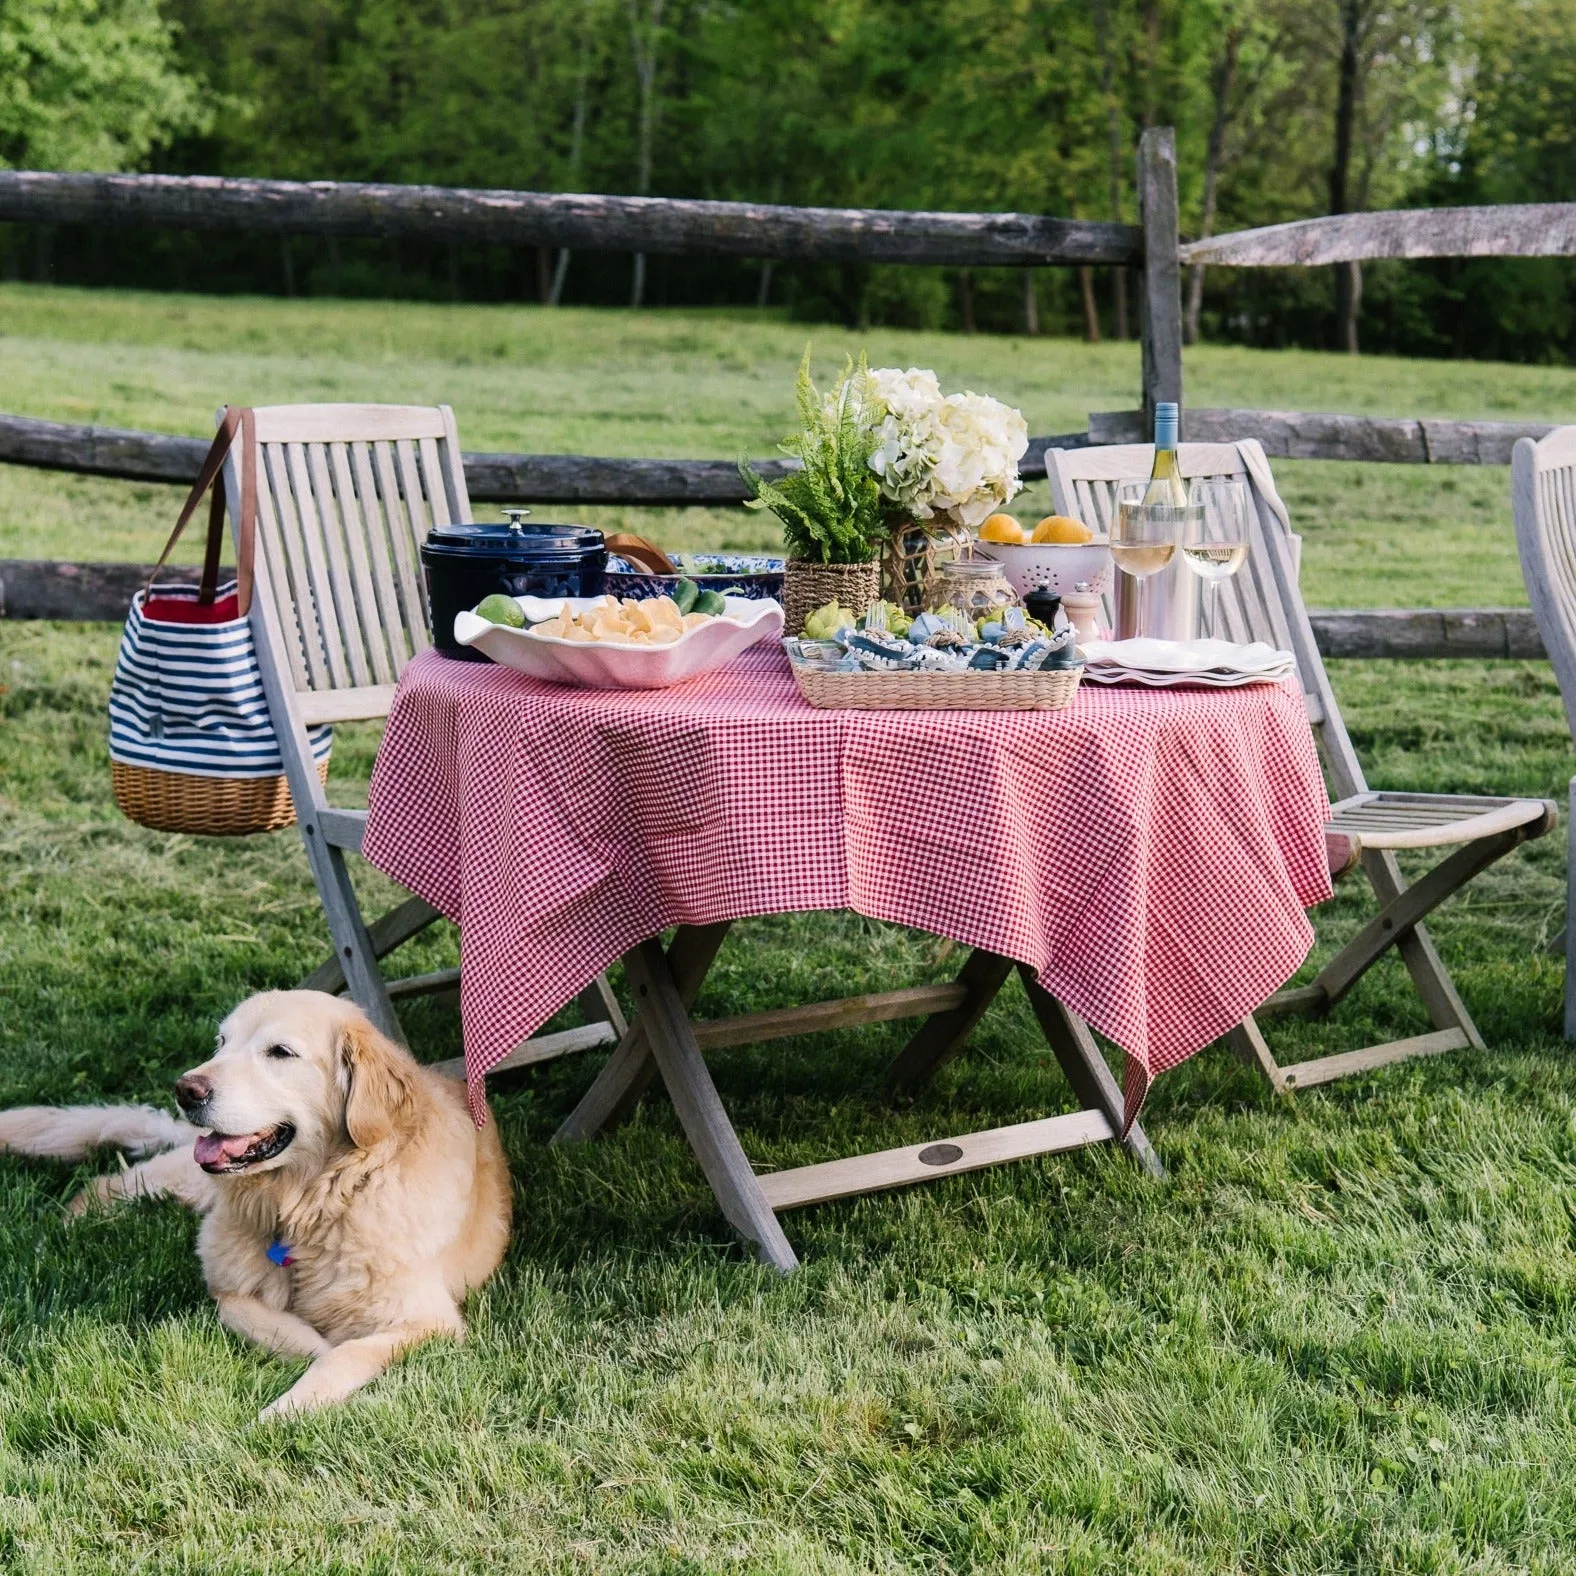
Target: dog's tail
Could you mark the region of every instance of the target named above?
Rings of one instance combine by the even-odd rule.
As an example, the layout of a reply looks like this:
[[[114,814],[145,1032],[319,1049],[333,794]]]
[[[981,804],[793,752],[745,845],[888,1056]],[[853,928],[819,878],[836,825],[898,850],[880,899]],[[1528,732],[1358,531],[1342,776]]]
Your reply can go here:
[[[189,1144],[196,1136],[193,1128],[173,1116],[150,1107],[123,1105],[62,1107],[30,1106],[0,1111],[0,1151],[72,1161],[104,1146],[116,1146],[137,1157]]]

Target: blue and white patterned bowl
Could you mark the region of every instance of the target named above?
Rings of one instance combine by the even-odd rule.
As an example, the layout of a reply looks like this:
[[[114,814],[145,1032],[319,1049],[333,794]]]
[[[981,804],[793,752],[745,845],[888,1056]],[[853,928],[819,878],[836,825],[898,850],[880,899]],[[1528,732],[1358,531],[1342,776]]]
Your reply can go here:
[[[608,557],[605,585],[606,593],[619,597],[641,598],[671,594],[679,577],[692,579],[701,590],[711,589],[754,600],[782,600],[785,559],[773,556],[698,552],[671,555],[683,574],[670,576],[649,572],[611,552]]]

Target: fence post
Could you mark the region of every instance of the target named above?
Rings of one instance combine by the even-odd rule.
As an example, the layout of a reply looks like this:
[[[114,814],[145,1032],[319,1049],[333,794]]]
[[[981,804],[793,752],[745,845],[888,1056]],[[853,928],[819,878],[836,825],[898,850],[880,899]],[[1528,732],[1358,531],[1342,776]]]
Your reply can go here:
[[[1140,313],[1143,395],[1146,423],[1151,419],[1155,404],[1162,401],[1182,402],[1182,324],[1175,131],[1169,127],[1156,127],[1142,132],[1138,160],[1139,217],[1145,238]]]

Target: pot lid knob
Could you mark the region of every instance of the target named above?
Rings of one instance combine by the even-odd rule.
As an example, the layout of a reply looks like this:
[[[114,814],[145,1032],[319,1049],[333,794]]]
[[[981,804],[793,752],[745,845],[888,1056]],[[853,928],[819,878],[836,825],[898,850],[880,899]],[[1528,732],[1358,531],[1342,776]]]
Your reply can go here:
[[[516,533],[521,533],[523,529],[522,520],[533,511],[528,508],[517,506],[503,508],[502,512],[508,519],[511,532]]]

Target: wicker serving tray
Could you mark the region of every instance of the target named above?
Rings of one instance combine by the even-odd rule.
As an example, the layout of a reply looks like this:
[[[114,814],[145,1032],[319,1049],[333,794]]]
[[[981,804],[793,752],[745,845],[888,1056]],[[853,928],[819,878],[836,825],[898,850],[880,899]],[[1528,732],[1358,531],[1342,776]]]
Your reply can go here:
[[[828,709],[924,710],[929,709],[1012,710],[1060,710],[1070,705],[1081,681],[1083,667],[1029,672],[932,672],[926,671],[846,672],[822,671],[798,662],[790,664],[800,692],[811,706]]]

